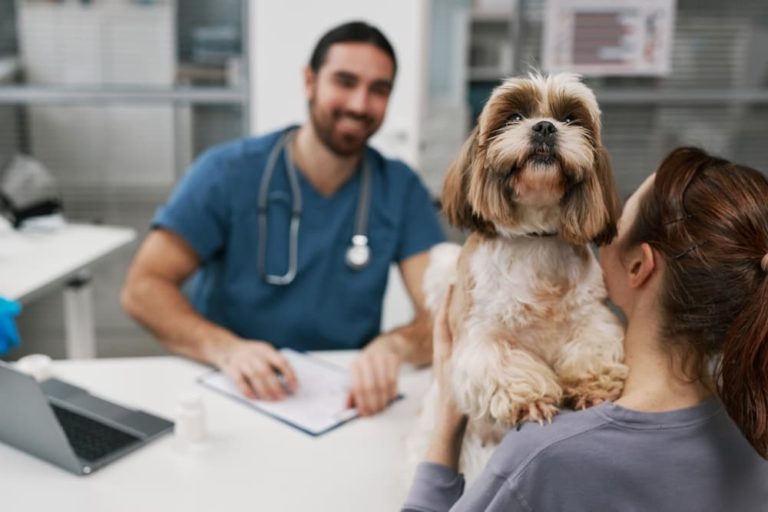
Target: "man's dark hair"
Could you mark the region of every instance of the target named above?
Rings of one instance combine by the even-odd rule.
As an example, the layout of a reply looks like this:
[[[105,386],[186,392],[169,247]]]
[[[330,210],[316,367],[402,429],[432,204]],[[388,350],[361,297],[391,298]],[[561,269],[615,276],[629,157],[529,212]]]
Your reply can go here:
[[[325,61],[328,51],[333,44],[353,42],[370,44],[378,48],[388,55],[391,59],[393,64],[393,77],[397,70],[397,62],[394,50],[387,38],[379,29],[364,22],[360,21],[353,21],[338,26],[332,29],[323,35],[316,45],[310,58],[309,65],[313,72],[317,73]]]

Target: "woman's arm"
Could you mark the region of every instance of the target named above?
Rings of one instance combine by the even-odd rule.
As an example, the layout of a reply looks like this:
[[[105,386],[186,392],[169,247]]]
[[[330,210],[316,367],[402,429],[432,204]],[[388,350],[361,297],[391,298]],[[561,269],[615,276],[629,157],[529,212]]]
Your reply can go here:
[[[444,512],[449,510],[484,511],[528,512],[529,508],[519,501],[519,497],[508,484],[507,477],[486,468],[465,495],[464,492],[464,478],[457,471],[461,448],[467,424],[467,417],[460,412],[453,400],[450,388],[450,361],[452,350],[452,336],[447,316],[451,292],[450,288],[447,296],[435,319],[433,338],[434,342],[433,365],[434,377],[438,386],[435,426],[425,460],[418,468],[408,497],[401,512]]]
[[[436,409],[435,428],[426,457],[427,462],[444,465],[455,471],[458,467],[458,460],[467,422],[467,417],[459,411],[453,399],[450,387],[450,366],[453,340],[447,316],[448,307],[453,288],[449,288],[442,306],[436,315],[434,329],[433,364],[434,377],[438,385],[438,403]]]
[[[402,511],[435,511],[448,510],[462,495],[464,487],[464,478],[457,473],[459,456],[466,426],[467,419],[457,408],[452,398],[449,385],[449,369],[452,346],[452,338],[447,318],[447,311],[451,293],[450,288],[435,320],[433,338],[433,374],[438,387],[435,427],[427,453],[425,462],[418,467],[411,491]]]

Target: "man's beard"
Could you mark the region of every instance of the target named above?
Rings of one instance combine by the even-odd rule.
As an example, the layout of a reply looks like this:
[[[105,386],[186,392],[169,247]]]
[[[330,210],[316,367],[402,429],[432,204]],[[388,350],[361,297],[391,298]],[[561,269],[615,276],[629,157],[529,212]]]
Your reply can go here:
[[[329,118],[323,119],[316,111],[314,100],[310,100],[309,105],[310,119],[314,129],[321,141],[331,152],[340,157],[348,157],[360,154],[370,137],[376,132],[380,125],[376,123],[374,119],[369,116],[355,114],[338,110],[331,111]],[[336,122],[344,117],[350,117],[362,121],[366,129],[366,133],[361,137],[352,136],[343,134],[334,134],[334,127]]]

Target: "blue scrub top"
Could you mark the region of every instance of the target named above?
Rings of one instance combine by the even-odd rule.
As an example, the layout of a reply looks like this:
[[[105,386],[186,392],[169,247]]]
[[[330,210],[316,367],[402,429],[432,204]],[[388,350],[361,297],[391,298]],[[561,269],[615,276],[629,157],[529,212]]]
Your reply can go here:
[[[205,317],[244,338],[268,341],[278,347],[289,347],[299,350],[324,350],[360,348],[379,333],[383,299],[390,263],[398,262],[427,249],[444,239],[430,196],[416,174],[402,162],[387,159],[371,148],[365,148],[372,173],[371,204],[368,223],[368,234],[371,257],[368,266],[361,270],[352,270],[344,260],[353,235],[361,177],[359,171],[330,197],[324,197],[298,172],[303,205],[299,235],[297,276],[288,286],[270,285],[263,280],[258,267],[258,193],[266,161],[283,130],[255,138],[245,138],[208,150],[196,161],[178,185],[167,203],[159,209],[153,221],[153,227],[167,229],[181,236],[196,251],[202,267],[195,277],[191,298],[193,306]],[[283,151],[276,164],[269,189],[266,255],[267,273],[282,275],[287,271],[290,216],[292,201]]]

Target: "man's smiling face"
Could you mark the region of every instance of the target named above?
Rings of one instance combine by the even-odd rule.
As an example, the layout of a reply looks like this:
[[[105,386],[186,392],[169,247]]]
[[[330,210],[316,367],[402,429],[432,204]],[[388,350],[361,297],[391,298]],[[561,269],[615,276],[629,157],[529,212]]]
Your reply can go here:
[[[329,48],[324,62],[317,73],[307,70],[305,87],[309,103],[310,117],[314,128],[321,140],[331,151],[340,156],[351,156],[359,153],[372,135],[376,132],[383,122],[394,79],[394,63],[387,54],[371,43],[336,43]]]

